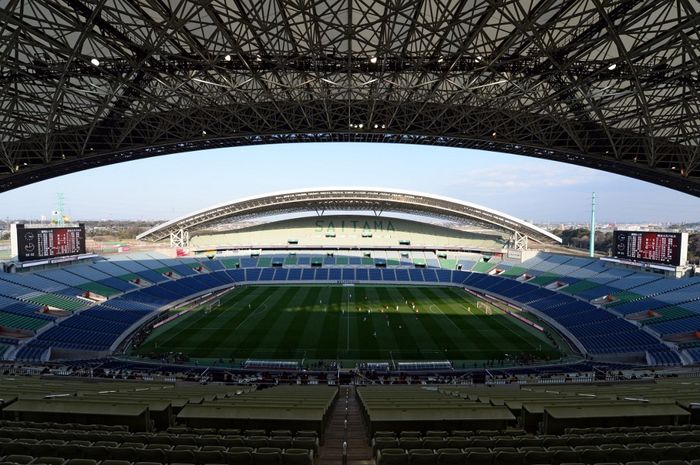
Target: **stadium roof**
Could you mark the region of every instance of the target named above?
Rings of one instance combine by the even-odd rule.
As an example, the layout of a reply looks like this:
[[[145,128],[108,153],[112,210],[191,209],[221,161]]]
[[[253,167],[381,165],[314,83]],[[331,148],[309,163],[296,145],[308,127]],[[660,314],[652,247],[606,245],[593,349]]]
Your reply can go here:
[[[288,1],[272,0],[6,0],[0,11],[0,192],[54,176],[111,163],[205,148],[300,141],[373,141],[477,148],[563,161],[635,177],[700,196],[700,14],[697,0],[352,0]]]
[[[320,215],[327,211],[372,211],[377,214],[390,211],[449,219],[466,223],[477,224],[512,234],[518,233],[540,243],[562,243],[561,239],[545,230],[513,216],[475,204],[447,197],[416,192],[384,188],[333,187],[284,191],[246,198],[231,202],[223,203],[179,217],[156,226],[139,235],[137,239],[157,241],[178,233],[182,230],[193,231],[220,222],[225,219],[247,219],[255,217],[304,211],[316,212]]]

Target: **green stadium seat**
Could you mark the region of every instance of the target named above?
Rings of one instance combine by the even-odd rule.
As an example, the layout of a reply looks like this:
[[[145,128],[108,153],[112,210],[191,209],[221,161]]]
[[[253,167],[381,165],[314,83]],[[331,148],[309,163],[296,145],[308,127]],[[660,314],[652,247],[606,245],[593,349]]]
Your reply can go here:
[[[175,449],[171,450],[166,450],[165,455],[169,463],[195,463],[195,451],[191,450],[183,449]]]
[[[199,437],[195,439],[196,445],[201,447],[206,446],[216,446],[220,445],[220,436],[213,434],[204,435]]]
[[[138,449],[136,449],[129,447],[125,447],[122,445],[121,447],[108,449],[109,451],[109,460],[122,461],[131,461],[135,459],[137,454]]]
[[[282,449],[286,449],[291,448],[293,440],[292,436],[285,436],[279,435],[281,436],[272,436],[269,440],[269,447],[276,447]]]
[[[399,448],[406,449],[406,450],[411,449],[419,449],[423,448],[423,440],[418,437],[401,437],[399,440]]]
[[[108,459],[110,460],[104,460],[99,464],[102,465],[131,465],[131,462],[123,460],[114,460]]]
[[[170,450],[174,447],[169,444],[166,444],[155,443],[151,444],[146,444],[145,449],[153,450],[154,449],[166,450]]]
[[[218,434],[222,436],[233,435],[241,435],[241,430],[237,428],[222,428],[218,430]]]
[[[409,465],[435,465],[437,456],[431,449],[414,449],[409,451],[408,456],[408,461]]]
[[[374,433],[374,438],[395,438],[395,436],[394,432],[390,431],[378,431]]]
[[[408,455],[405,450],[396,448],[397,449],[384,449],[379,452],[377,460],[377,465],[408,465]]]
[[[245,429],[243,433],[244,436],[267,436],[266,430],[262,429]]]
[[[493,454],[489,451],[485,452],[468,452],[466,459],[466,463],[469,465],[492,465],[493,461]]]
[[[661,460],[657,462],[657,465],[687,465],[687,462],[686,462],[682,460]]]
[[[100,446],[96,446],[91,446],[83,448],[83,455],[85,458],[89,458],[97,460],[104,460],[110,457],[110,450],[106,447]]]
[[[493,461],[494,465],[521,465],[522,461],[522,456],[519,452],[515,451],[501,451],[497,452],[495,456]]]
[[[440,437],[442,438],[448,436],[447,431],[441,430],[430,430],[425,433],[424,437]]]
[[[249,447],[256,448],[267,447],[269,443],[269,440],[267,436],[261,436],[249,436],[245,437],[245,445]]]
[[[309,430],[299,430],[295,435],[295,437],[299,438],[304,437],[310,437],[315,439],[318,438],[318,433],[317,431]]]
[[[635,461],[646,461],[655,462],[661,459],[662,457],[661,453],[663,452],[663,449],[659,449],[648,446],[644,447],[635,449]]]
[[[179,444],[173,447],[174,450],[185,450],[192,451],[199,450],[199,446],[195,445],[187,444]]]
[[[399,435],[400,438],[419,438],[423,435],[418,431],[401,431]]]
[[[54,446],[65,445],[66,441],[65,440],[57,439],[46,439],[41,441],[41,444]]]
[[[608,450],[608,459],[613,461],[620,462],[630,462],[635,460],[636,456],[636,451],[633,449],[622,448],[621,447],[617,448],[613,448]]]
[[[248,447],[232,447],[226,452],[222,453],[224,459],[226,464],[233,465],[252,465],[252,456],[251,454],[253,449]]]
[[[162,463],[166,461],[166,450],[162,449],[147,449],[136,449],[137,453],[136,455],[139,461],[150,462],[160,462]]]
[[[106,448],[114,447],[118,447],[119,443],[115,441],[97,441],[93,443],[93,446],[100,447],[108,447]]]
[[[311,451],[304,449],[287,448],[282,455],[284,465],[313,465],[313,456]]]
[[[86,459],[76,458],[74,459],[69,459],[66,463],[65,461],[65,465],[97,465],[97,461],[92,459]]]
[[[144,443],[132,442],[123,442],[120,447],[124,447],[136,449],[144,449],[146,445]]]
[[[467,439],[466,437],[460,436],[448,436],[447,439],[447,445],[446,447],[450,448],[454,448],[463,449],[467,447],[471,444],[471,440]]]
[[[318,455],[318,440],[314,438],[308,437],[295,437],[292,442],[292,447],[299,449],[307,449],[313,451],[314,455]]]
[[[521,448],[520,452],[522,456],[522,463],[525,465],[530,465],[547,464],[551,463],[554,455],[552,452],[531,450],[525,451]]]
[[[70,445],[66,445],[60,446],[53,448],[53,455],[59,456],[68,459],[78,459],[83,457],[84,448],[74,445]]]
[[[199,451],[194,451],[194,458],[196,463],[201,465],[212,464],[221,464],[225,463],[224,456],[223,454],[224,450],[201,450]],[[204,446],[207,447],[221,447],[219,446]]]
[[[227,435],[219,440],[219,444],[226,447],[245,447],[245,437],[238,435]]]
[[[217,445],[206,445],[208,446],[203,446],[200,451],[209,452],[224,452],[228,450],[225,446]]]
[[[427,449],[435,450],[444,448],[448,447],[448,440],[443,437],[425,437],[423,440],[423,447]]]
[[[270,433],[271,438],[272,437],[281,436],[287,437],[288,436],[292,436],[292,434],[291,430],[272,430]]]
[[[260,447],[251,453],[253,460],[253,465],[281,465],[282,461],[282,452],[279,448],[269,447]]]
[[[552,454],[552,463],[557,464],[579,462],[579,453],[573,450],[557,450],[553,451],[549,450]]]
[[[660,447],[661,453],[656,461],[661,460],[684,460],[687,458],[696,458],[694,457],[688,457],[688,450],[676,445],[668,447]],[[653,448],[657,448],[655,444]]]
[[[66,461],[64,458],[58,457],[40,457],[32,461],[32,465],[61,465]]]
[[[12,454],[4,457],[3,462],[8,463],[14,463],[22,465],[28,464],[34,460],[34,456],[19,454]]]
[[[437,465],[464,465],[466,456],[460,449],[456,448],[445,448],[437,450]]]

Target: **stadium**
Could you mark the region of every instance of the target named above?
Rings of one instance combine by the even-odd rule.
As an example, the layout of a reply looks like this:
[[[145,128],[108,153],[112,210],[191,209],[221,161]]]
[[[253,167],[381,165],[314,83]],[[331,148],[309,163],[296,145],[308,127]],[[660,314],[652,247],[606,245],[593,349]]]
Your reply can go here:
[[[567,246],[551,229],[487,205],[431,192],[380,185],[306,186],[247,195],[223,202],[202,167],[174,189],[197,199],[200,208],[144,229],[131,239],[139,250],[102,254],[88,250],[86,225],[66,221],[59,205],[52,222],[9,222],[9,255],[0,272],[0,463],[11,465],[334,465],[558,465],[562,464],[695,465],[700,461],[700,269],[688,260],[689,234],[678,229],[614,229],[609,254],[595,253],[595,194],[592,205],[588,252]],[[102,166],[209,149],[272,145],[282,150],[307,143],[363,143],[478,150],[583,166],[700,197],[699,6],[687,1],[398,1],[137,1],[35,0],[2,4],[0,72],[0,194]],[[231,183],[268,174],[242,172],[232,163]],[[424,176],[441,178],[445,170],[426,165]],[[321,167],[302,166],[313,178],[325,179]],[[392,172],[375,176],[391,184]]]

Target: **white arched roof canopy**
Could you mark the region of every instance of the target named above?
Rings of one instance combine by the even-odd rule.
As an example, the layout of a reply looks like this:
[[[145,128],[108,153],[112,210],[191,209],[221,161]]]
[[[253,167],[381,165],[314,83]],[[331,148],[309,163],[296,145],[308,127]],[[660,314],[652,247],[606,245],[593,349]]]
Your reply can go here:
[[[561,243],[562,239],[537,226],[502,212],[468,202],[448,197],[411,191],[385,188],[331,187],[283,191],[245,198],[212,206],[171,220],[158,225],[137,236],[137,239],[155,241],[163,240],[182,231],[194,231],[219,222],[225,219],[249,218],[304,211],[321,213],[327,211],[371,211],[377,214],[384,212],[399,212],[461,221],[466,223],[479,224],[489,228],[513,234],[521,234],[538,243]]]

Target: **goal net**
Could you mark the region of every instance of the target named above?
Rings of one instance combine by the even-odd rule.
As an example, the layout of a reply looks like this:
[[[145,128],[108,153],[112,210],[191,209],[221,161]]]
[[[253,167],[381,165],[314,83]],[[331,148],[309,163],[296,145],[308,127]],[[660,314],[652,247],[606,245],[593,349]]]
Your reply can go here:
[[[482,301],[478,301],[477,304],[477,309],[479,309],[483,311],[485,315],[492,315],[492,309],[491,305],[487,304],[487,303]]]

